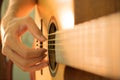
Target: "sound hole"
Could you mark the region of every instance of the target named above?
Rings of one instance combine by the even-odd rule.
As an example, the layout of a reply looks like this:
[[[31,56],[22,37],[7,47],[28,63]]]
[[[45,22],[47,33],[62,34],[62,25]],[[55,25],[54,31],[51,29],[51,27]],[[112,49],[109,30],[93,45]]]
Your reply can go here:
[[[49,68],[52,76],[54,77],[56,73],[57,69],[57,65],[55,55],[55,34],[53,35],[49,35],[48,38],[48,48],[49,62]],[[55,33],[57,29],[56,30],[56,26],[53,22],[52,24],[51,22],[49,30],[49,34],[54,33]]]

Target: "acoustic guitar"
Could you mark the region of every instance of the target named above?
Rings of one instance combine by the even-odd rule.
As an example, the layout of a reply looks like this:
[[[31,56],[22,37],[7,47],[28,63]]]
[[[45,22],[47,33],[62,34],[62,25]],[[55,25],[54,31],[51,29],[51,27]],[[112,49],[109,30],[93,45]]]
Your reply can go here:
[[[34,80],[119,80],[120,78],[120,25],[120,0],[39,0],[37,7],[36,5],[35,19],[36,23],[42,31],[43,33],[48,39],[46,42],[42,43],[36,41],[36,47],[43,47],[48,49],[49,67],[43,69],[39,71],[35,72],[35,75]]]

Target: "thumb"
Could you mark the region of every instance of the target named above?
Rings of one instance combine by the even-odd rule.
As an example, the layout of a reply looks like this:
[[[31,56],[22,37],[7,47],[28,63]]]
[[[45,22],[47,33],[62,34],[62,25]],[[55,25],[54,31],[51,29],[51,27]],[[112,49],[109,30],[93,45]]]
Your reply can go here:
[[[42,42],[46,40],[45,36],[44,36],[38,27],[35,23],[33,19],[31,17],[27,17],[28,21],[28,25],[27,23],[28,29],[34,37],[38,39],[38,40]]]

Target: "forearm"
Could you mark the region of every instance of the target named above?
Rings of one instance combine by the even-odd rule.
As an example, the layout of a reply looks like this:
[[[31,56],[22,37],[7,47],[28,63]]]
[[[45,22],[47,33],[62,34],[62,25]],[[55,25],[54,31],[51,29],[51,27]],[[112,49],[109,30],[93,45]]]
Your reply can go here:
[[[7,10],[2,20],[2,22],[6,23],[5,24],[11,20],[12,18],[17,17],[22,17],[28,15],[29,13],[35,5],[36,4],[36,0],[9,0],[9,5]]]
[[[9,15],[19,17],[27,15],[34,6],[36,2],[36,0],[9,0],[9,4],[8,9],[6,15]]]

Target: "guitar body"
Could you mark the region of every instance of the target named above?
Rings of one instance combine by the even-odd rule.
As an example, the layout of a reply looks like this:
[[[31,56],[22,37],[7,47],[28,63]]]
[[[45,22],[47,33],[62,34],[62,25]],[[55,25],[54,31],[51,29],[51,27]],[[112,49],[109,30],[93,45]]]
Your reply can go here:
[[[73,26],[77,24],[101,17],[106,16],[110,14],[116,13],[120,11],[120,1],[118,0],[80,0],[43,0],[39,0],[38,3],[38,5],[36,7],[35,16],[35,20],[38,26],[41,28],[41,18],[43,21],[42,27],[43,29],[43,34],[49,39],[47,40],[54,39],[55,39],[56,36],[55,35],[51,36],[48,36],[48,35],[57,31],[63,31],[67,29],[71,29],[75,28]],[[42,43],[44,44],[43,47],[48,49],[48,55],[50,63],[49,62],[49,67],[42,69],[44,70],[36,71],[35,74],[35,80],[112,80],[104,77],[106,77],[107,76],[100,75],[93,73],[90,72],[86,70],[86,71],[74,67],[73,69],[71,65],[70,66],[66,64],[66,65],[61,62],[58,61],[59,63],[56,62],[56,54],[57,54],[54,49],[55,49],[54,46],[49,46],[48,44],[52,42],[48,42],[50,41]],[[71,56],[67,56],[69,57],[73,58]],[[64,48],[64,46],[60,47],[63,48]],[[54,50],[49,50],[49,49],[53,49]],[[55,41],[52,43],[56,43]],[[74,63],[77,64],[77,62]],[[58,55],[57,57],[59,57]],[[64,62],[66,62],[65,60]],[[74,59],[73,60],[74,62]]]

